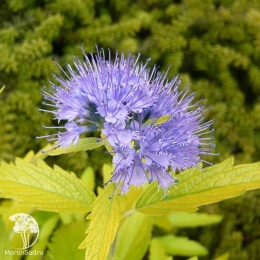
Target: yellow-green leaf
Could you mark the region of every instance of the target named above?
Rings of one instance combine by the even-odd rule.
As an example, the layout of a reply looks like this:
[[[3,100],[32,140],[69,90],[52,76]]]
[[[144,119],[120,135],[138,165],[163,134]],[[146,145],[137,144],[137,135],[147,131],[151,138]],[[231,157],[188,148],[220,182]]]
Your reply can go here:
[[[104,183],[108,182],[111,178],[112,176],[113,168],[112,164],[104,164],[102,168],[103,180]]]
[[[165,200],[163,191],[158,191],[156,183],[151,184],[139,199],[136,205],[136,210],[145,213],[155,215],[165,215],[174,212],[191,212],[196,211],[199,206],[216,202],[241,195],[246,191],[260,188],[260,163],[248,164],[233,166],[233,159],[231,158],[213,167],[208,167],[203,171],[193,168],[186,171],[178,177],[179,182],[176,186],[171,188],[168,194],[168,198]]]
[[[219,223],[222,219],[223,217],[220,215],[211,215],[204,213],[197,213],[175,212],[163,217],[154,217],[155,223],[156,225],[156,223],[160,224],[160,223],[164,224],[166,218],[167,223],[171,224],[171,227],[178,228],[182,228],[189,227],[187,228],[202,226],[210,225]]]
[[[0,218],[0,235],[1,233],[0,240],[0,259],[10,260],[14,258],[11,255],[5,254],[5,250],[10,250],[11,246],[10,245],[9,238],[8,240],[9,235],[6,229],[5,224],[2,218]]]
[[[111,249],[111,260],[116,259],[124,260],[133,259],[137,260],[142,259],[148,247],[150,241],[152,225],[151,218],[150,216],[139,213],[135,213],[130,216],[126,218],[126,219],[120,228],[117,234],[115,243],[116,247]]]
[[[168,235],[166,236],[158,237],[156,238],[162,246],[167,253],[172,255],[187,256],[204,256],[208,254],[208,250],[202,245],[195,241],[191,240],[190,240],[186,237],[177,237],[173,235]]]
[[[86,222],[80,221],[78,222],[73,222],[67,225],[65,225],[56,230],[54,234],[51,239],[51,242],[48,244],[49,252],[51,259],[84,259],[84,250],[79,250],[78,247],[79,243],[81,242],[84,237],[84,231],[86,228]]]
[[[171,115],[167,115],[157,118],[149,119],[142,125],[148,125],[153,124],[151,125],[156,126],[164,123],[168,121],[171,117]]]
[[[41,226],[39,227],[40,229],[39,238],[38,236],[37,242],[29,249],[32,251],[36,250],[37,251],[45,251],[47,247],[49,240],[53,233],[53,231],[56,227],[58,222],[59,222],[58,214],[57,214],[53,216],[48,218],[48,216],[45,220]],[[30,260],[39,260],[39,256],[37,255],[30,255]],[[39,224],[39,220],[37,219],[36,219],[38,224]],[[39,212],[43,212],[44,211],[37,211]],[[74,234],[73,232],[72,237]],[[45,214],[46,212],[46,211],[44,212]]]
[[[21,159],[17,158],[14,165],[9,165],[3,162],[0,167],[0,197],[11,198],[23,203],[24,205],[28,205],[42,210],[62,212],[86,212],[91,211],[91,205],[95,197],[94,193],[89,190],[85,184],[72,173],[69,173],[57,166],[54,166],[54,169],[51,168],[39,158],[36,165],[31,164]]]
[[[91,213],[88,217],[91,221],[88,229],[87,230],[87,236],[81,244],[79,248],[81,249],[86,248],[86,252],[85,259],[99,260],[103,260],[107,258],[109,251],[110,246],[115,238],[123,210],[120,201],[124,197],[119,197],[116,195],[111,199],[108,198],[113,194],[115,187],[112,183],[102,191],[93,204],[93,209]]]
[[[128,192],[124,195],[126,199],[125,200],[124,207],[125,205],[125,211],[123,215],[123,217],[126,217],[136,212],[135,207],[136,203],[138,200],[138,199],[142,193],[142,187],[139,187],[131,186]]]
[[[168,256],[163,247],[158,240],[158,239],[155,238],[151,240],[150,248],[149,253],[149,260],[170,260],[173,258],[170,256]]]
[[[95,174],[94,169],[90,166],[88,166],[84,171],[81,176],[81,180],[86,184],[89,189],[93,191],[95,187]]]
[[[229,253],[227,252],[223,254],[214,259],[215,260],[228,260],[229,258]]]
[[[191,213],[187,213],[183,212],[184,213],[177,213],[177,212],[167,216],[167,219],[171,222],[173,226],[180,228],[189,227],[189,228],[194,227],[205,226],[220,223],[218,222],[222,221],[223,217],[222,215],[218,215],[214,214],[215,215],[211,215],[204,213],[194,213],[196,212]]]
[[[97,148],[105,144],[104,140],[100,138],[99,138],[89,137],[91,138],[87,138],[81,139],[79,140],[77,145],[72,144],[69,146],[65,148],[64,147],[60,147],[56,149],[48,151],[47,154],[51,156],[55,156],[57,155],[70,153],[75,152],[90,150]]]
[[[12,232],[13,228],[13,223],[14,222],[10,221],[9,217],[15,214],[20,212],[30,214],[32,213],[32,209],[30,206],[15,202],[12,200],[3,200],[1,201],[0,214],[5,224],[5,229],[6,227],[7,232]]]
[[[167,215],[165,216],[153,216],[153,224],[156,226],[160,227],[160,228],[165,230],[166,231],[170,231],[174,228],[171,222],[168,220]]]

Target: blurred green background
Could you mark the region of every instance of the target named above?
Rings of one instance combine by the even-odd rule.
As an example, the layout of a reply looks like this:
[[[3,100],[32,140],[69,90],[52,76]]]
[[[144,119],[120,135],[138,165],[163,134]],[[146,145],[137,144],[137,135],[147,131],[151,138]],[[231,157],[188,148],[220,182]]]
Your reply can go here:
[[[164,72],[171,65],[169,77],[179,74],[183,80],[183,85],[191,83],[190,89],[197,92],[198,100],[202,96],[206,99],[208,107],[213,106],[207,113],[208,119],[214,119],[216,151],[220,156],[206,159],[217,163],[233,154],[236,164],[260,161],[260,0],[141,0],[137,1],[123,0],[1,0],[0,17],[0,86],[7,86],[0,97],[0,160],[11,161],[17,156],[23,156],[30,150],[38,151],[47,144],[45,140],[36,140],[35,136],[46,135],[46,130],[42,129],[42,125],[54,125],[50,115],[39,112],[37,108],[42,107],[41,88],[52,80],[52,73],[59,69],[53,61],[57,59],[62,66],[73,62],[73,55],[82,58],[81,47],[84,43],[85,52],[95,51],[95,43],[101,48],[142,54],[141,59],[152,58],[151,67],[155,64]],[[230,259],[238,260],[251,259],[260,259],[260,192],[254,190],[239,198],[204,207],[200,211],[223,214],[225,217],[221,224],[213,227],[180,230],[180,234],[186,234],[210,248],[210,256],[204,259],[214,259],[214,257],[230,250]],[[80,153],[47,159],[49,164],[56,164],[80,174],[88,165],[92,165],[98,174],[102,163],[112,161],[109,156],[105,154],[103,149],[98,149],[88,153]]]

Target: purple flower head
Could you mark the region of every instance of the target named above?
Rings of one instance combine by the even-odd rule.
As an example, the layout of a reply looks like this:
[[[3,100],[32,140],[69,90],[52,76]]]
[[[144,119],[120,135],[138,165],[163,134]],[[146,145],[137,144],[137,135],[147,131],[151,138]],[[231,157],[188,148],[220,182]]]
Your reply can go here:
[[[110,51],[106,60],[104,51],[97,50],[97,55],[90,54],[90,59],[86,54],[84,63],[75,58],[74,69],[68,64],[66,77],[57,76],[58,85],[52,83],[52,90],[44,89],[43,94],[45,100],[44,104],[51,106],[52,110],[42,110],[52,113],[59,122],[65,122],[64,126],[52,127],[65,130],[53,135],[44,136],[49,140],[57,141],[56,147],[66,147],[73,143],[77,144],[81,134],[99,130],[106,139],[112,148],[114,171],[110,181],[116,183],[123,193],[127,192],[131,185],[138,186],[155,181],[166,192],[176,181],[171,172],[185,169],[196,166],[201,160],[200,156],[209,154],[215,146],[210,142],[213,138],[206,135],[214,131],[210,129],[213,121],[204,122],[204,116],[205,110],[200,101],[193,103],[195,93],[188,95],[186,89],[179,91],[180,79],[176,77],[169,81],[166,74],[159,74],[156,67],[151,70],[147,69],[148,60],[144,64],[139,62],[139,54],[136,59],[134,56],[116,53],[115,58],[112,62]]]

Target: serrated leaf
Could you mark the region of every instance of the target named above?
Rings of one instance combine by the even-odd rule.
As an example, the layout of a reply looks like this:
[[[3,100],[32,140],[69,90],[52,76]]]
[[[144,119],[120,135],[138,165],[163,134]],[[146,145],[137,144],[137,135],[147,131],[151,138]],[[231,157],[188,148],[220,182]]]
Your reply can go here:
[[[23,203],[24,205],[28,205],[42,210],[62,212],[87,212],[91,210],[91,204],[95,198],[94,193],[89,190],[85,184],[72,173],[68,173],[56,165],[53,169],[41,160],[37,160],[37,165],[34,165],[17,158],[14,165],[9,165],[5,163],[2,163],[0,169],[0,196],[6,198],[11,198]]]
[[[72,144],[69,146],[65,148],[64,147],[60,147],[56,149],[46,152],[48,155],[53,156],[75,152],[90,150],[98,148],[105,144],[104,140],[100,138],[89,137],[89,138],[80,139],[77,145]]]
[[[78,247],[79,244],[85,236],[84,231],[86,228],[86,222],[80,221],[82,222],[73,222],[67,225],[63,226],[56,231],[53,236],[50,243],[48,244],[49,252],[48,252],[52,260],[61,259],[84,259],[84,254],[85,254],[84,250],[79,250]]]
[[[211,215],[204,213],[193,213],[178,212],[167,215],[166,217],[154,217],[159,219],[156,220],[158,221],[161,219],[166,219],[170,223],[172,227],[177,228],[187,228],[203,226],[215,224],[219,223],[223,218],[221,215]]]
[[[216,202],[241,195],[246,191],[260,188],[260,163],[248,164],[233,166],[233,159],[231,158],[215,166],[206,168],[204,172],[195,168],[189,169],[178,176],[179,182],[176,186],[171,188],[168,194],[168,198],[164,199],[164,194],[162,190],[158,191],[156,183],[151,184],[139,199],[136,205],[136,210],[147,214],[158,215],[166,215],[172,212],[195,212],[199,206]]]
[[[208,250],[202,245],[195,241],[191,240],[190,240],[186,237],[177,237],[173,235],[169,235],[165,236],[159,237],[156,238],[168,254],[182,256],[195,256],[193,255],[200,256],[204,256],[208,254]]]
[[[122,260],[135,259],[135,260],[142,259],[148,247],[150,241],[151,233],[152,226],[151,217],[140,213],[135,213],[128,217],[127,217],[123,224],[120,228],[117,234],[115,244],[116,245],[115,250],[111,249],[111,255],[112,255],[111,259],[118,259]]]
[[[32,161],[35,156],[34,150],[33,152],[32,150],[28,152],[23,158],[24,161],[29,163],[30,162]]]
[[[156,126],[164,123],[168,121],[171,117],[171,115],[167,115],[157,118],[149,119],[144,123],[142,124],[144,125],[148,125],[153,124],[151,125]]]
[[[88,217],[91,221],[88,229],[87,230],[87,236],[84,241],[80,244],[79,248],[86,248],[86,252],[85,259],[93,259],[91,260],[100,259],[106,259],[108,255],[110,246],[115,238],[123,210],[120,200],[124,199],[124,197],[113,196],[113,199],[108,199],[114,192],[115,186],[111,182],[106,188],[102,190],[100,194],[94,202],[93,205],[93,209],[91,213]]]
[[[149,260],[165,260],[172,259],[172,257],[168,256],[165,251],[163,247],[157,239],[152,239],[150,246],[149,253]]]

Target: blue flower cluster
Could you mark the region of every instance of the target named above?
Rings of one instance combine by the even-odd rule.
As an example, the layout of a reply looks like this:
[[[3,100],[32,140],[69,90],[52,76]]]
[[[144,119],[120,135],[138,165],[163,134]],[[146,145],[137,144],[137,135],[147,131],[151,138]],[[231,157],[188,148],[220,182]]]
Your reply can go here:
[[[211,142],[212,137],[207,137],[214,129],[210,129],[213,121],[204,122],[204,107],[200,101],[193,104],[194,93],[187,95],[187,88],[179,92],[180,79],[176,77],[171,80],[167,80],[167,74],[160,74],[155,66],[151,71],[147,67],[149,60],[145,63],[139,62],[139,57],[117,53],[113,61],[109,50],[107,60],[103,50],[97,50],[97,55],[90,54],[88,58],[86,54],[84,63],[75,58],[74,69],[68,64],[66,77],[56,76],[59,85],[52,84],[52,90],[43,89],[44,103],[55,108],[50,111],[58,121],[67,122],[61,128],[65,129],[53,135],[46,136],[49,141],[57,140],[57,146],[63,147],[78,143],[80,134],[100,130],[104,139],[105,137],[112,148],[111,153],[113,157],[114,171],[110,181],[117,183],[122,193],[126,193],[131,185],[138,186],[157,180],[160,187],[165,191],[177,181],[171,174],[170,171],[180,171],[195,166],[201,161],[200,155],[208,154],[214,146]]]

